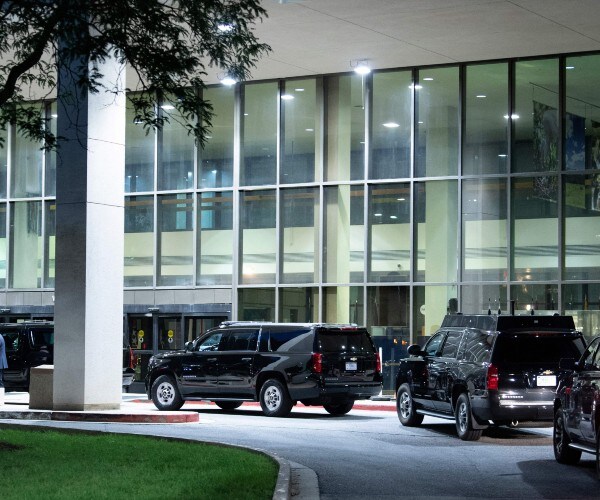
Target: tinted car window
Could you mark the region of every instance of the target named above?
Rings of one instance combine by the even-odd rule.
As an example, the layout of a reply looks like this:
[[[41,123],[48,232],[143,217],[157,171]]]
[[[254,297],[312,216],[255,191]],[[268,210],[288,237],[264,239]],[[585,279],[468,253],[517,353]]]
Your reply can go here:
[[[6,332],[2,334],[5,342],[5,347],[7,352],[14,352],[18,351],[20,343],[20,338],[18,332]]]
[[[217,332],[210,335],[197,344],[196,350],[201,351],[214,351],[218,350],[219,346],[223,333],[221,332]]]
[[[319,348],[322,353],[340,352],[347,353],[373,353],[373,347],[365,331],[336,331],[320,330],[318,336],[318,344]]]
[[[312,329],[308,328],[291,329],[280,330],[272,329],[270,332],[270,351],[288,351],[293,350],[299,352],[310,352],[313,348],[313,344]]]
[[[33,346],[37,348],[46,347],[52,347],[54,343],[54,334],[51,329],[47,330],[37,329],[31,330],[31,334],[33,342]]]
[[[584,369],[588,370],[593,369],[600,367],[600,355],[598,347],[600,346],[600,339],[596,339],[588,348],[585,353],[583,357]]]
[[[488,362],[494,338],[494,334],[477,331],[467,331],[466,344],[463,357],[465,361],[481,363],[479,362]]]
[[[536,333],[527,335],[499,335],[496,341],[496,345],[494,353],[493,363],[558,363],[561,358],[579,358],[585,347],[581,339],[565,336],[543,333]]]
[[[430,339],[425,346],[424,350],[428,356],[435,356],[439,350],[441,344],[445,336],[445,332],[439,332]]]
[[[248,350],[255,351],[256,349],[258,334],[258,330],[253,330],[245,329],[243,330],[236,330],[229,332],[227,339],[219,345],[219,351],[227,351]]]
[[[441,354],[442,357],[455,358],[457,353],[458,348],[462,335],[460,332],[449,332],[444,343]]]

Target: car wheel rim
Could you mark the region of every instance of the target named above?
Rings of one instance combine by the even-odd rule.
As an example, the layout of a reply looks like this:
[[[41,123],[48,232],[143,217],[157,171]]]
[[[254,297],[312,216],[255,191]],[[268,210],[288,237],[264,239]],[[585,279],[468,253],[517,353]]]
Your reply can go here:
[[[556,452],[560,455],[562,451],[563,443],[563,434],[562,417],[557,416],[555,425],[554,430],[554,444]]]
[[[278,388],[273,386],[269,386],[265,392],[264,397],[264,402],[268,409],[272,411],[277,410],[281,403],[281,393]]]
[[[174,390],[173,386],[168,383],[163,383],[158,386],[157,394],[159,401],[164,405],[172,403],[175,397]]]
[[[461,432],[465,432],[467,428],[467,411],[466,404],[462,403],[459,405],[458,414],[458,421],[459,427]]]
[[[406,419],[410,417],[411,411],[411,399],[409,395],[405,392],[403,392],[400,399],[400,412],[402,417]]]

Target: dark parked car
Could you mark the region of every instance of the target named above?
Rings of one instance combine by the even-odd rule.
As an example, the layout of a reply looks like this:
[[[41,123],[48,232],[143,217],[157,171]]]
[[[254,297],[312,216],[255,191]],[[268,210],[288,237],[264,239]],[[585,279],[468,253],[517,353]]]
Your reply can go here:
[[[600,337],[596,337],[590,344],[581,358],[577,361],[573,359],[565,359],[561,361],[561,368],[571,369],[566,376],[562,378],[557,389],[556,399],[554,407],[554,421],[553,444],[555,457],[558,462],[568,464],[576,464],[580,459],[583,451],[595,455],[596,460],[596,473],[600,480]]]
[[[160,410],[177,410],[187,401],[192,399],[213,401],[222,409],[233,410],[246,401],[259,401],[265,415],[280,417],[288,415],[298,400],[305,405],[322,405],[332,415],[342,415],[348,413],[357,399],[366,399],[381,392],[382,382],[380,359],[367,330],[353,325],[309,324],[285,324],[242,322],[225,322],[186,345],[185,351],[175,351],[156,355],[150,359],[145,383],[148,396]]]
[[[572,317],[568,316],[459,315],[446,315],[440,328],[427,342],[423,348],[413,345],[408,348],[409,358],[401,360],[396,382],[398,418],[404,426],[415,426],[421,424],[425,414],[455,420],[458,436],[464,440],[476,440],[489,425],[516,425],[518,421],[535,420],[551,420],[558,377],[560,359],[566,357],[579,357],[585,348],[584,338],[575,329]]]
[[[8,364],[8,368],[4,370],[4,381],[7,391],[28,391],[30,382],[30,369],[44,364],[53,364],[54,344],[54,323],[45,321],[29,321],[18,323],[8,323],[0,324],[0,334],[4,337]],[[123,387],[127,387],[133,382],[134,370],[132,351],[126,346],[123,350]]]

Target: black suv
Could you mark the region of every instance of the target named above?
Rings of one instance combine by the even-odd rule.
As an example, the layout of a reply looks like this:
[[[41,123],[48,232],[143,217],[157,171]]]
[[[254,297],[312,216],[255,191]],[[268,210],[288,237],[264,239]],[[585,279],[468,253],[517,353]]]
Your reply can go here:
[[[178,410],[186,400],[212,400],[222,409],[233,410],[246,401],[259,401],[265,415],[280,417],[287,416],[298,401],[306,405],[322,405],[332,415],[343,415],[351,410],[356,399],[365,399],[380,393],[382,386],[381,363],[371,338],[366,329],[351,325],[317,324],[286,324],[247,322],[224,322],[218,327],[209,330],[202,336],[186,344],[186,350],[158,354],[150,359],[145,383],[148,396],[160,410]]]
[[[596,473],[600,480],[600,337],[596,337],[579,360],[571,359],[563,359],[560,364],[561,368],[569,369],[566,375],[559,381],[554,408],[554,421],[553,444],[555,457],[558,462],[568,464],[577,464],[583,452],[595,454],[596,460]]]
[[[54,323],[46,321],[27,321],[19,323],[6,323],[0,324],[0,333],[5,341],[8,368],[4,370],[4,383],[7,391],[28,391],[30,383],[30,369],[42,365],[53,364],[54,346]],[[133,382],[134,374],[131,349],[127,347],[123,349],[123,388],[127,387]]]
[[[477,440],[489,425],[506,425],[528,420],[551,420],[561,358],[578,358],[586,348],[583,336],[576,330],[571,316],[458,315],[446,315],[440,328],[427,342],[423,348],[413,345],[408,348],[409,358],[401,360],[396,382],[398,420],[405,426],[415,426],[422,423],[425,414],[455,420],[458,436],[464,440]]]

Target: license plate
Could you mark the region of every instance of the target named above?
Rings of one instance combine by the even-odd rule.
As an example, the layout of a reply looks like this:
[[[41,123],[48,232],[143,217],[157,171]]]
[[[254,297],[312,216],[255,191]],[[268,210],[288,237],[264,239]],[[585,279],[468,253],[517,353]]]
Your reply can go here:
[[[357,362],[346,362],[346,371],[356,371],[358,367],[357,366]]]
[[[556,375],[541,375],[537,377],[537,386],[556,386]]]

